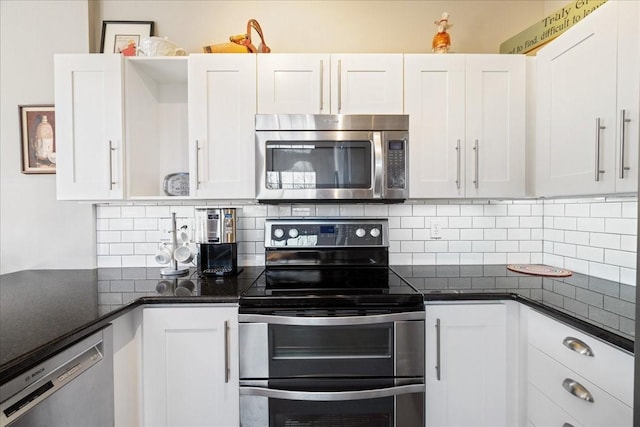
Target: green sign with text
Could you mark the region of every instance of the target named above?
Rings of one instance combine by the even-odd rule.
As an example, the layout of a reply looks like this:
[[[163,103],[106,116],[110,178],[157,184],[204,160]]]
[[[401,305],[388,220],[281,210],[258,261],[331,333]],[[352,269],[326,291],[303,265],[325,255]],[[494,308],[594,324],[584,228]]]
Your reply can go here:
[[[543,45],[558,36],[572,26],[576,24],[608,0],[574,0],[567,5],[551,14],[530,27],[504,42],[500,46],[500,53],[513,54],[525,54]]]

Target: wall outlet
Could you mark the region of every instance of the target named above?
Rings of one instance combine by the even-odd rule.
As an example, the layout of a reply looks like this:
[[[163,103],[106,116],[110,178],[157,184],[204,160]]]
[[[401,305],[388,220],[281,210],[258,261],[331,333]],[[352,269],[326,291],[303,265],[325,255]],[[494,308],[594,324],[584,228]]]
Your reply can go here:
[[[430,231],[430,235],[431,239],[441,239],[441,225],[439,222],[433,221],[431,223]]]

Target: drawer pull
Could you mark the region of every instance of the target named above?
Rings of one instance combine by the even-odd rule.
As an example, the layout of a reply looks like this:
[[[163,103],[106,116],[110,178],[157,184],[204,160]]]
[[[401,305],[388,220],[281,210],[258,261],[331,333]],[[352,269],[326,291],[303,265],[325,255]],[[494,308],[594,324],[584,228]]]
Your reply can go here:
[[[566,337],[563,341],[563,345],[569,349],[580,354],[585,356],[594,357],[594,354],[591,348],[585,343],[579,339],[572,337]]]
[[[562,384],[565,389],[571,394],[580,399],[590,402],[594,402],[593,396],[586,388],[576,381],[566,377]]]

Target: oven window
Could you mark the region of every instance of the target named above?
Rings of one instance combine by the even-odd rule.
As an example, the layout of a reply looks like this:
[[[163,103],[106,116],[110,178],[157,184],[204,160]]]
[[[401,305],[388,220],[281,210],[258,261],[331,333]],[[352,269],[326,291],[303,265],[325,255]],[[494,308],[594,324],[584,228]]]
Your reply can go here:
[[[291,326],[273,325],[272,359],[296,359],[359,358],[392,358],[392,323],[388,324],[348,326]]]
[[[394,333],[393,322],[383,324],[342,326],[313,326],[269,325],[269,368],[270,376],[275,378],[324,377],[368,377],[393,377],[394,373]]]
[[[275,399],[271,399],[269,405],[271,422],[269,426],[286,427],[390,427],[394,409],[394,398],[380,398],[376,399],[349,401],[325,402],[294,401]]]
[[[370,141],[280,141],[266,141],[266,188],[271,189],[367,189],[372,187],[371,176],[372,150]]]

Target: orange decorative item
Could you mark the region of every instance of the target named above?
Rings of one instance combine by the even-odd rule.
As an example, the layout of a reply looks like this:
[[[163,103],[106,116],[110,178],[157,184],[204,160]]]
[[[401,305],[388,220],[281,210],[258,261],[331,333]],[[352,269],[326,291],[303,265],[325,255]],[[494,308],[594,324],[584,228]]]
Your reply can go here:
[[[205,53],[268,53],[272,51],[265,43],[262,30],[258,22],[254,19],[250,19],[247,24],[247,30],[245,34],[235,35],[229,37],[230,42],[211,45],[202,47]],[[252,42],[251,35],[252,29],[255,29],[260,38],[260,43],[257,48]]]
[[[450,37],[448,33],[447,34],[447,29],[451,28],[452,26],[448,21],[449,14],[447,12],[443,12],[440,21],[433,21],[438,26],[438,30],[433,39],[432,44],[432,51],[436,53],[447,53],[449,49],[450,45]]]

